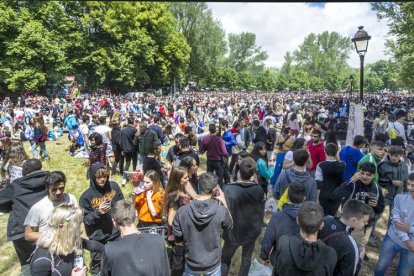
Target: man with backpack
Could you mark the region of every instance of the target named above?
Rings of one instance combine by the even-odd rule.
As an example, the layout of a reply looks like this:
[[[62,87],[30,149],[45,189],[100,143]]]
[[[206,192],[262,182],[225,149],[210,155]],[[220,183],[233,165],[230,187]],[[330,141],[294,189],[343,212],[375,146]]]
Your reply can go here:
[[[79,126],[78,121],[76,117],[72,108],[71,107],[68,111],[69,115],[65,118],[64,123],[65,127],[66,125],[69,131],[69,135],[68,137],[70,141],[73,138],[77,138],[78,134],[78,130]]]
[[[391,145],[395,145],[403,147],[405,150],[405,146],[407,142],[404,125],[403,124],[405,120],[405,114],[401,113],[400,112],[397,116],[397,121],[390,123],[387,129],[388,134],[391,141]]]

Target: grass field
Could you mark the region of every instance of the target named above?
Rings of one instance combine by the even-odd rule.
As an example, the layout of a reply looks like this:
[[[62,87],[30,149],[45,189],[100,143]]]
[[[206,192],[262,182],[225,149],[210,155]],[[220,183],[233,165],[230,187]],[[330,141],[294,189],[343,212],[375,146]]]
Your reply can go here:
[[[66,134],[57,141],[51,141],[47,142],[47,149],[52,159],[43,162],[43,169],[51,171],[58,170],[64,172],[67,177],[67,181],[66,192],[73,194],[79,199],[80,195],[86,190],[89,185],[89,181],[85,178],[86,170],[82,159],[76,159],[70,156],[68,150],[69,144]],[[6,230],[8,214],[0,215],[0,275],[18,275],[20,268],[12,243],[7,241],[6,234]],[[370,259],[368,262],[363,262],[362,270],[360,275],[367,276],[373,274],[373,269],[377,261],[381,243],[386,231],[386,218],[389,215],[385,213],[377,228],[378,238],[376,247],[367,247],[367,253]],[[230,275],[237,275],[240,262],[240,256],[241,250],[239,249],[234,257],[230,271]],[[259,258],[260,247],[264,231],[256,243],[255,251],[252,258]],[[126,198],[131,197],[131,186],[129,185],[122,189]],[[202,155],[200,172],[205,171],[205,159]],[[121,182],[121,176],[116,176],[112,178],[119,183]],[[25,141],[25,148],[29,149],[29,143]],[[270,220],[270,215],[266,213],[266,220]],[[88,263],[88,253],[86,257],[85,263]],[[30,150],[26,151],[30,154]]]

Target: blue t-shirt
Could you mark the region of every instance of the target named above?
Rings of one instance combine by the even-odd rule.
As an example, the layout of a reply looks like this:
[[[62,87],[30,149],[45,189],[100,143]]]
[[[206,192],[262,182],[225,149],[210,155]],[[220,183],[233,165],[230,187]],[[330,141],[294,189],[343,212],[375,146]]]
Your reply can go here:
[[[344,181],[348,181],[357,170],[357,166],[359,161],[364,155],[359,149],[355,149],[350,146],[346,146],[341,150],[339,154],[340,160],[344,162],[345,164],[345,170],[343,175],[343,179]]]

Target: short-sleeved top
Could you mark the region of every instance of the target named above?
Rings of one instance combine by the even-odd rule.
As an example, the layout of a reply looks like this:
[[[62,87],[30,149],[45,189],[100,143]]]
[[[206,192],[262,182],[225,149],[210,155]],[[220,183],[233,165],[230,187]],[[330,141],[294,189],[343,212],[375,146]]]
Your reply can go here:
[[[24,223],[25,227],[27,225],[34,227],[38,227],[40,232],[45,229],[45,228],[54,208],[59,205],[63,203],[67,203],[73,205],[74,207],[78,207],[77,201],[74,195],[66,193],[62,201],[57,201],[55,202],[50,200],[48,196],[45,197],[31,207],[27,216]]]
[[[161,189],[153,194],[151,198],[154,206],[154,208],[157,213],[157,214],[154,218],[151,214],[147,203],[146,191],[140,194],[135,197],[135,204],[137,211],[138,216],[140,221],[147,222],[161,223],[162,221],[162,214],[164,197],[164,193]]]

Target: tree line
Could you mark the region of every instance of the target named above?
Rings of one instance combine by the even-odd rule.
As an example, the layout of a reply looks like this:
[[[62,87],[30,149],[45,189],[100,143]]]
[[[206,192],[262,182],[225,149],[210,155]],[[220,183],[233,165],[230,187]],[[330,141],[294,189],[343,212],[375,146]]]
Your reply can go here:
[[[117,93],[135,89],[165,87],[175,83],[181,85],[195,81],[200,88],[221,89],[237,89],[271,91],[288,89],[293,90],[310,89],[315,91],[328,90],[335,91],[348,89],[351,74],[358,84],[358,69],[350,67],[346,62],[353,50],[351,39],[334,32],[324,32],[320,34],[309,34],[294,52],[286,52],[282,68],[270,68],[263,65],[269,54],[256,43],[256,34],[248,32],[226,34],[219,21],[214,18],[206,3],[198,2],[105,2],[79,1],[21,1],[5,0],[0,3],[0,90],[13,92],[38,91],[57,88],[65,75],[75,75],[79,83],[91,89],[105,88]],[[386,88],[393,90],[406,84],[400,77],[400,68],[395,60],[383,60],[367,66],[365,78],[366,91],[376,91]]]

